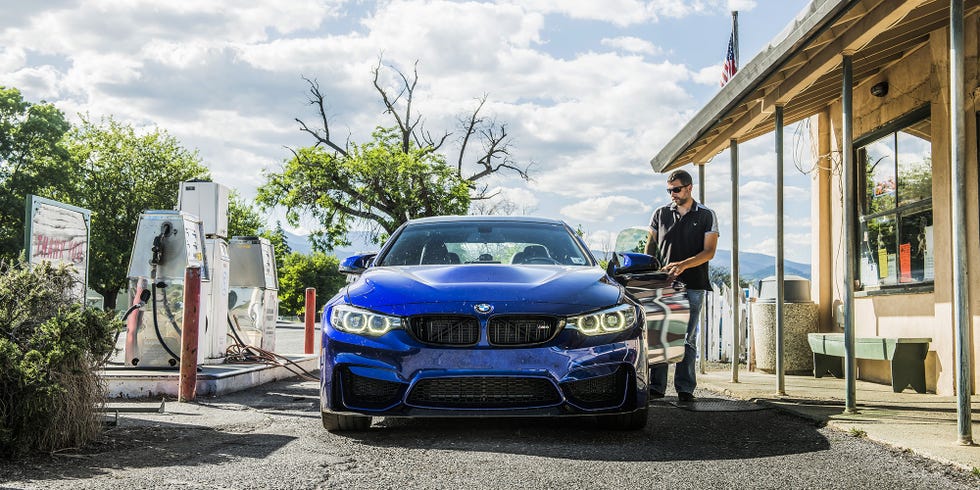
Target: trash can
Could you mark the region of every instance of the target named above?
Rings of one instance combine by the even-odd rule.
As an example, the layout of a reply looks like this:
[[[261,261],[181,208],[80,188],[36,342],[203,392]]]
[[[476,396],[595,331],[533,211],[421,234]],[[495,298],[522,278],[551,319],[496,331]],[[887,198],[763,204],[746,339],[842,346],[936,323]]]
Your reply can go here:
[[[799,276],[787,275],[784,278],[784,321],[783,325],[784,353],[784,372],[788,374],[799,374],[812,373],[813,368],[811,352],[807,338],[808,333],[817,332],[818,322],[818,306],[810,299],[810,281]],[[775,275],[760,280],[759,298],[751,304],[752,324],[755,346],[755,355],[756,367],[765,372],[774,373],[776,368],[776,291],[777,287]]]

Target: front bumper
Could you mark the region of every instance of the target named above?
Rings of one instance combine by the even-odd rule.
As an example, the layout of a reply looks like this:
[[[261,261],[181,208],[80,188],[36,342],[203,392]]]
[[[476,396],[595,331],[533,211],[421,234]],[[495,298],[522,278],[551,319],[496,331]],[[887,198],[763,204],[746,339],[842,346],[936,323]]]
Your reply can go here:
[[[321,360],[321,410],[325,412],[379,416],[421,417],[474,416],[536,416],[577,415],[631,412],[647,406],[648,370],[643,328],[618,335],[583,339],[582,333],[566,329],[552,341],[542,346],[506,348],[483,346],[456,348],[422,345],[404,330],[396,330],[374,339],[339,332],[327,327],[324,333]]]

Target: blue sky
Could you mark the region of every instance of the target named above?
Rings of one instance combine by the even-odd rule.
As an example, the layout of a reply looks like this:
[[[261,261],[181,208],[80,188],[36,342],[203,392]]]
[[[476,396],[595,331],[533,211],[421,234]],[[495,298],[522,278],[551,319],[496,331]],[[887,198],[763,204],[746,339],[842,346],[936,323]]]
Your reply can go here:
[[[739,9],[742,64],[754,57],[808,4],[802,0],[612,0],[602,1],[539,0],[480,2],[417,0],[170,1],[106,0],[29,2],[0,0],[0,85],[19,87],[28,99],[52,101],[71,118],[109,116],[142,127],[162,127],[199,153],[215,179],[251,198],[262,181],[262,170],[275,170],[289,154],[286,148],[312,144],[292,119],[314,120],[315,114],[305,103],[305,76],[317,79],[328,98],[332,130],[364,141],[377,124],[391,124],[373,88],[371,70],[382,52],[385,62],[407,71],[418,60],[417,106],[430,128],[452,130],[458,116],[472,109],[475,98],[487,93],[486,114],[508,124],[517,161],[534,163],[530,184],[512,176],[496,176],[489,184],[516,205],[516,212],[560,218],[587,231],[594,248],[606,248],[616,230],[646,223],[653,208],[667,203],[664,176],[652,172],[648,161],[716,92],[730,27],[730,10]],[[773,138],[768,135],[741,145],[740,249],[773,254],[775,241]],[[786,258],[809,263],[809,177],[795,168],[806,167],[808,143],[793,126],[786,133]],[[719,213],[722,248],[730,248],[729,158],[725,151],[707,166],[707,203]],[[297,232],[317,226],[306,221]]]

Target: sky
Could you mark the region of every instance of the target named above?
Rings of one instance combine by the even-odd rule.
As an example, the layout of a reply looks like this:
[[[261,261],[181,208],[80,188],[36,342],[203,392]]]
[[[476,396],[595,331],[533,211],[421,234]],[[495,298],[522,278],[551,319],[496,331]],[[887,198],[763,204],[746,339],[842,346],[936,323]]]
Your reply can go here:
[[[669,202],[664,174],[653,173],[649,161],[718,91],[730,31],[732,10],[739,10],[740,61],[744,65],[769,44],[809,3],[803,0],[509,0],[487,1],[408,0],[239,0],[233,1],[158,0],[0,0],[0,85],[19,88],[28,102],[51,101],[74,122],[82,115],[95,119],[108,116],[143,129],[162,128],[199,153],[214,180],[237,190],[246,200],[254,197],[267,172],[279,170],[292,149],[314,144],[310,136],[300,131],[295,117],[314,123],[318,114],[307,102],[307,78],[317,80],[326,98],[331,130],[340,140],[366,141],[375,126],[392,124],[372,83],[372,70],[379,61],[410,74],[417,61],[416,109],[432,132],[455,129],[458,118],[473,111],[478,97],[488,97],[482,113],[506,125],[512,137],[512,157],[519,163],[532,163],[530,183],[513,174],[497,174],[485,183],[516,205],[516,213],[558,218],[584,230],[592,248],[607,251],[619,229],[646,225],[653,210]],[[739,144],[739,245],[741,250],[775,255],[775,140],[769,135]],[[810,177],[798,168],[809,167],[809,143],[804,126],[793,125],[785,132],[785,253],[788,260],[810,263]],[[730,249],[732,224],[729,157],[726,149],[706,166],[706,204],[717,212],[720,224],[719,248]],[[317,224],[307,219],[291,232],[306,233]],[[263,216],[272,224],[284,214],[277,209]],[[451,136],[445,147],[454,155],[459,141]],[[396,79],[382,77],[384,87],[395,87]]]

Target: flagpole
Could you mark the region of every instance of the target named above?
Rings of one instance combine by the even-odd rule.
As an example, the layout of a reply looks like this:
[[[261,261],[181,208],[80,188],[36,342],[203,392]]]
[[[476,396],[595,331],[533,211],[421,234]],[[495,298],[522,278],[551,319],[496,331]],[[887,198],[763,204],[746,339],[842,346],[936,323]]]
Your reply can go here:
[[[738,11],[732,11],[732,29],[734,41],[735,66],[737,70],[740,66],[739,61],[738,29]]]

